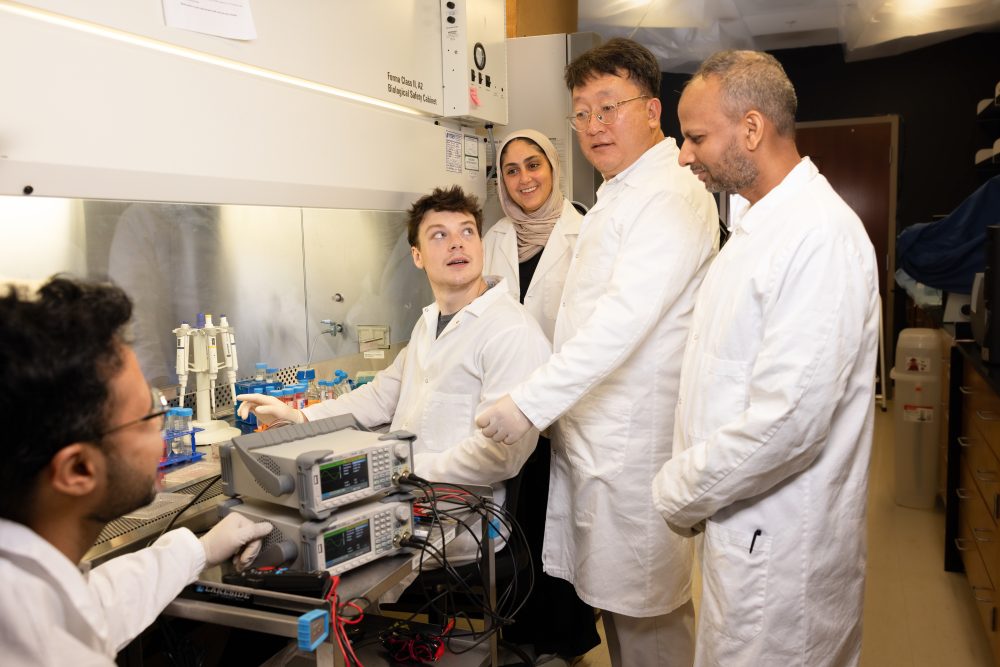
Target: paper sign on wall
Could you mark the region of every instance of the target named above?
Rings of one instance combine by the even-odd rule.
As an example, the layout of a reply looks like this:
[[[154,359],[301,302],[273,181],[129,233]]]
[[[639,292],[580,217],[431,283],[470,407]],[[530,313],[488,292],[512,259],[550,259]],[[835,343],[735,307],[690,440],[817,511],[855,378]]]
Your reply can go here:
[[[231,39],[244,40],[256,39],[257,35],[248,0],[163,0],[164,19],[167,26]]]
[[[446,131],[445,148],[445,169],[447,172],[462,173],[462,163],[463,153],[462,141],[463,137],[462,133],[450,131]]]

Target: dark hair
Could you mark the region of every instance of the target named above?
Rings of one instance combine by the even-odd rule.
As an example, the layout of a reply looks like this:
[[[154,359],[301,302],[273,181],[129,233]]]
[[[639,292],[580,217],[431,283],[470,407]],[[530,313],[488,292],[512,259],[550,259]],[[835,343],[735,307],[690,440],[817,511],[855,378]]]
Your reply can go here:
[[[729,117],[735,120],[740,118],[754,108],[771,121],[780,135],[794,135],[797,106],[797,97],[793,86],[779,61],[771,55],[763,52],[744,50],[729,50],[717,52],[704,61],[685,85],[698,78],[718,77],[721,87],[723,107]]]
[[[435,188],[431,194],[423,196],[413,203],[407,212],[408,241],[411,247],[419,247],[418,230],[425,215],[431,211],[468,213],[474,217],[478,234],[482,236],[482,229],[483,213],[478,200],[474,195],[466,195],[460,186],[455,185],[447,189]]]
[[[565,81],[570,91],[601,75],[609,75],[624,76],[634,81],[642,93],[657,99],[660,93],[661,70],[656,58],[647,48],[632,40],[623,38],[613,38],[607,42],[591,49],[576,58],[565,69]]]
[[[54,277],[33,296],[11,284],[0,300],[0,420],[3,425],[3,463],[0,467],[0,517],[23,521],[28,512],[37,476],[61,448],[74,442],[99,440],[109,417],[108,382],[122,366],[122,329],[131,317],[132,303],[123,290],[111,285]]]

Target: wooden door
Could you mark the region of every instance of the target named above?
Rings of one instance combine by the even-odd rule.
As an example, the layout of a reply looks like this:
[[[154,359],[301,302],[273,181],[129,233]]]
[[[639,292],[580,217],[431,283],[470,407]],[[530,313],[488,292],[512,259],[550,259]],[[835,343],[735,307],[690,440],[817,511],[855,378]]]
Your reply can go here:
[[[796,142],[801,155],[809,156],[834,189],[860,217],[874,246],[878,263],[880,293],[882,297],[886,363],[891,368],[894,359],[892,282],[894,278],[896,158],[896,141],[898,121],[894,115],[884,117],[811,122],[796,125]]]

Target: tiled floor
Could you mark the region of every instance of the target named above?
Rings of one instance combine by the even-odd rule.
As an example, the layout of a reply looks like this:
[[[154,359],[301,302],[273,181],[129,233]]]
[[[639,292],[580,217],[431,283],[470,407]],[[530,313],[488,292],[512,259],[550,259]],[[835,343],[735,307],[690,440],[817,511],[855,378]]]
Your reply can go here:
[[[947,573],[942,568],[944,523],[944,509],[918,510],[898,507],[894,501],[894,464],[893,413],[891,403],[886,414],[876,410],[876,425],[869,490],[868,561],[861,667],[986,667],[993,664],[989,645],[963,575]],[[581,667],[606,667],[610,665],[606,649],[602,643],[576,664]],[[695,604],[699,602],[699,577],[696,571]]]

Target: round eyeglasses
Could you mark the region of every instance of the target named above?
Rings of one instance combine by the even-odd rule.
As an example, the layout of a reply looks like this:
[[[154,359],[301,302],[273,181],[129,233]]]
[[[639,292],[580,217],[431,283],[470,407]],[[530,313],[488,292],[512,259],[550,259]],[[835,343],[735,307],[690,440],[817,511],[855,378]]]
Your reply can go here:
[[[600,124],[609,125],[616,121],[618,117],[619,107],[629,102],[640,99],[649,98],[648,94],[635,97],[620,101],[613,104],[602,105],[596,112],[585,111],[581,110],[568,117],[569,122],[575,131],[580,132],[586,131],[590,125],[590,120],[592,116],[597,119]]]

